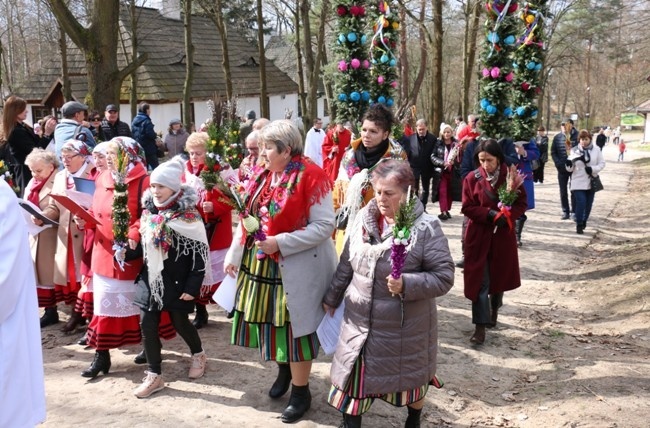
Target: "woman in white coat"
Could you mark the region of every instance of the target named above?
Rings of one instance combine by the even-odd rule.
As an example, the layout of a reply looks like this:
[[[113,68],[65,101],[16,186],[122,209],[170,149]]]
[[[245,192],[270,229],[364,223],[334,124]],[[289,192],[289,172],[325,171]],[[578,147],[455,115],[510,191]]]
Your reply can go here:
[[[592,142],[592,138],[588,130],[584,129],[579,132],[579,144],[572,149],[566,162],[566,170],[571,173],[571,178],[570,189],[575,199],[576,233],[582,235],[587,223],[593,204],[595,192],[591,184],[591,178],[596,177],[605,166],[605,160],[599,147]]]
[[[336,267],[336,256],[331,236],[334,230],[334,213],[331,192],[332,184],[322,169],[303,155],[302,138],[296,126],[288,121],[279,119],[260,130],[259,139],[263,164],[255,166],[244,195],[245,205],[249,214],[259,219],[259,231],[244,229],[244,220],[240,223],[224,263],[226,273],[233,277],[237,274],[237,291],[233,316],[232,344],[259,348],[263,360],[275,360],[279,366],[279,375],[268,394],[273,398],[280,398],[293,385],[289,403],[282,415],[282,422],[290,423],[301,419],[310,406],[309,376],[313,359],[317,357],[320,346],[315,332],[324,315],[321,303]]]

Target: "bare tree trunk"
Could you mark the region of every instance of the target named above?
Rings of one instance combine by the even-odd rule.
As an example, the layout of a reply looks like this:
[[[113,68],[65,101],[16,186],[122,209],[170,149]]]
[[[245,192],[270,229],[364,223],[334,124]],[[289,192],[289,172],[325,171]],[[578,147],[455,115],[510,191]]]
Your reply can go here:
[[[462,103],[460,107],[460,113],[463,117],[467,117],[471,109],[469,98],[471,83],[472,85],[472,78],[475,72],[474,68],[476,61],[477,39],[479,28],[482,2],[479,0],[468,0],[465,10],[466,22],[463,46],[463,68],[462,72],[463,78]]]
[[[262,0],[257,0],[257,14],[258,36],[259,65],[260,79],[260,108],[261,110],[260,117],[270,118],[270,113],[269,102],[267,93],[266,70],[265,48],[264,43],[264,36],[263,32],[264,22],[262,7]]]
[[[131,61],[135,62],[137,59],[139,44],[137,33],[138,19],[136,11],[136,0],[130,0],[129,9],[129,13],[131,24]],[[130,90],[129,97],[130,113],[132,119],[137,115],[138,93],[138,82],[137,69],[134,69],[130,75],[131,88]]]
[[[140,56],[137,61],[129,64],[122,70],[118,69],[117,58],[117,34],[116,30],[119,26],[119,0],[103,0],[92,3],[92,9],[89,20],[90,24],[88,28],[83,27],[73,15],[64,0],[47,0],[59,24],[84,54],[85,58],[88,83],[88,92],[85,101],[91,109],[96,108],[100,109],[107,104],[118,103],[121,85],[124,78],[146,60],[146,55]]]
[[[14,56],[15,48],[14,40],[13,25],[8,25],[7,31],[7,43],[8,49],[4,52],[6,52],[6,62],[5,67],[8,87],[12,87],[15,76],[13,70],[15,70]],[[5,2],[5,16],[8,21],[12,21],[13,18],[9,2]]]
[[[191,18],[192,4],[192,0],[184,0],[183,5],[183,11],[184,15],[183,19],[185,44],[186,64],[186,73],[183,90],[183,122],[188,129],[192,119],[191,102],[192,84],[194,72],[194,66],[193,62],[194,54],[194,47],[192,43],[192,23]]]
[[[294,46],[296,53],[296,59],[298,86],[299,93],[298,94],[298,101],[302,114],[307,111],[304,68],[303,63],[302,43],[300,31],[296,30],[294,35],[295,39]],[[300,0],[296,0],[295,7],[293,12],[294,24],[296,29],[300,29]]]
[[[435,128],[432,129],[438,129],[443,117],[442,76],[442,50],[443,38],[442,15],[442,0],[434,0],[432,5],[433,7],[433,18],[432,71],[432,88],[433,92],[432,107],[432,112],[429,113],[429,124]]]
[[[62,88],[62,92],[64,100],[67,101],[72,100],[71,83],[69,76],[68,62],[67,57],[67,45],[66,34],[62,27],[59,24],[59,45],[61,56],[61,64]]]
[[[401,7],[399,10],[399,19],[402,24],[400,27],[400,32],[399,36],[400,40],[399,55],[399,75],[401,76],[401,80],[399,88],[399,96],[398,105],[400,106],[396,116],[401,117],[404,109],[408,107],[408,90],[410,86],[409,63],[407,44],[407,36],[408,34],[406,30],[407,26],[404,25],[406,18],[406,13],[405,8]]]
[[[322,50],[317,48],[315,57],[312,45],[312,36],[309,13],[311,2],[308,0],[301,0],[300,12],[303,34],[303,44],[304,48],[307,79],[307,95],[306,104],[307,110],[303,111],[303,121],[307,130],[314,118],[318,116],[317,105],[317,95],[320,78],[320,70]],[[320,46],[324,44],[326,19],[329,6],[329,0],[323,0],[321,4],[321,12],[318,20],[319,24],[318,31],[315,42],[316,46]]]
[[[223,0],[216,0],[216,6],[214,16],[214,21],[220,34],[221,45],[222,49],[222,66],[224,74],[226,86],[226,99],[230,101],[233,97],[232,79],[229,58],[229,51],[227,39],[227,27],[224,21],[223,12]]]

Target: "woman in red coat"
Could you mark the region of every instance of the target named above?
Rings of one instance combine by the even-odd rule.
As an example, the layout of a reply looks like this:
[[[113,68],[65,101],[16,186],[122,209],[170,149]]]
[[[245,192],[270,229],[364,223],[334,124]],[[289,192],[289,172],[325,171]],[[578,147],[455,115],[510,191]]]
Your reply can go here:
[[[134,282],[143,266],[142,251],[135,251],[137,244],[140,240],[139,228],[141,209],[140,201],[142,194],[149,186],[149,180],[144,163],[144,151],[136,141],[127,137],[116,137],[109,142],[106,150],[108,170],[101,173],[95,180],[96,189],[94,194],[91,213],[99,223],[95,225],[78,221],[79,226],[95,227],[95,234],[91,262],[91,267],[93,274],[94,314],[87,332],[88,345],[96,349],[94,360],[88,369],[82,372],[83,377],[94,378],[101,372],[108,373],[111,365],[109,350],[123,345],[140,343],[139,308],[133,304],[136,289]],[[125,182],[127,186],[127,208],[130,214],[128,229],[129,248],[126,252],[123,265],[117,262],[113,230],[115,181],[117,166],[117,156],[119,152],[125,153],[128,158],[127,172]],[[161,336],[167,338],[175,334],[167,319],[166,325],[170,326],[170,331],[161,332]]]
[[[212,296],[225,277],[224,268],[224,261],[225,255],[231,244],[233,236],[232,231],[232,207],[222,201],[224,195],[216,188],[207,191],[199,174],[204,167],[209,136],[206,132],[201,133],[192,133],[186,142],[185,150],[189,155],[182,181],[195,189],[200,197],[197,207],[206,225],[207,236],[210,248],[210,258],[212,270],[212,283],[203,285],[200,296],[196,301],[196,315],[193,321],[194,326],[199,329],[207,324],[209,315],[205,306],[213,302]]]
[[[480,167],[467,175],[463,184],[462,212],[469,220],[465,236],[464,295],[472,301],[472,322],[477,326],[470,341],[475,344],[482,344],[485,339],[485,329],[496,325],[498,309],[502,304],[503,292],[517,288],[521,285],[518,258],[518,250],[513,222],[525,212],[527,205],[526,193],[523,186],[512,186],[517,195],[511,206],[501,208],[498,191],[508,180],[509,176],[503,153],[499,144],[493,138],[480,142],[475,152],[474,161]]]
[[[322,145],[323,168],[333,183],[337,178],[342,158],[346,150],[350,145],[352,135],[351,132],[344,127],[342,122],[338,122],[333,129],[328,132],[327,133]]]

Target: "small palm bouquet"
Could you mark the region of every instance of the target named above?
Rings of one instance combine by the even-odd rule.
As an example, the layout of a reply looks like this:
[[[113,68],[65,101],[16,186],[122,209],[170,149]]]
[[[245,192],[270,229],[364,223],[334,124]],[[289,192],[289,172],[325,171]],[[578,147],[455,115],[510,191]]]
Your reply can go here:
[[[2,160],[0,160],[0,179],[5,180],[12,189],[16,194],[20,194],[20,188],[16,185],[14,181],[8,165]]]
[[[406,200],[400,204],[395,215],[395,223],[393,227],[393,241],[391,247],[391,275],[393,279],[397,279],[401,276],[407,253],[407,247],[411,239],[412,229],[416,220],[415,209],[418,200],[416,196],[411,194],[411,188],[409,187]]]
[[[246,207],[238,184],[231,182],[227,182],[219,177],[216,184],[217,187],[223,196],[219,200],[230,206],[238,213],[244,228],[256,241],[262,241],[266,240],[266,233],[268,229],[267,223],[269,215],[267,207],[260,208],[260,218],[251,215]],[[258,249],[256,256],[259,261],[267,255]]]
[[[498,203],[499,211],[494,219],[495,221],[501,217],[505,217],[510,231],[513,230],[513,220],[511,214],[511,210],[512,206],[517,199],[520,192],[520,188],[524,181],[524,177],[517,169],[515,165],[510,165],[507,170],[506,182],[497,190],[499,201]],[[496,233],[497,227],[496,225],[493,233]]]
[[[118,148],[116,164],[117,166],[114,178],[115,182],[114,187],[114,196],[112,205],[113,211],[113,245],[112,249],[115,251],[114,256],[121,270],[124,270],[125,259],[128,242],[128,232],[130,221],[130,213],[128,207],[128,184],[125,182],[128,170],[129,160],[128,154],[120,147]]]

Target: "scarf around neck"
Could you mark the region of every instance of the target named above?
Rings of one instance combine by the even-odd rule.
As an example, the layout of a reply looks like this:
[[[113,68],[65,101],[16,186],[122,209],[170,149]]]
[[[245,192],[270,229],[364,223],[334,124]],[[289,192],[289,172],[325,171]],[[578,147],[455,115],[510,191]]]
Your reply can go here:
[[[311,206],[320,202],[332,189],[332,184],[324,171],[309,159],[300,155],[295,155],[289,162],[276,185],[271,187],[272,194],[268,201],[261,206],[254,207],[258,195],[271,177],[271,172],[259,165],[254,166],[250,180],[246,183],[245,196],[245,205],[251,214],[259,218],[262,227],[266,226],[266,234],[271,237],[281,233],[292,232],[303,228],[307,225]],[[244,230],[241,243],[244,244],[248,233]]]
[[[142,246],[148,272],[149,285],[151,290],[151,295],[161,308],[163,307],[164,285],[162,274],[164,267],[164,262],[168,257],[169,249],[173,247],[176,251],[176,260],[183,255],[191,255],[194,267],[198,256],[203,260],[205,274],[204,283],[212,283],[212,274],[209,253],[209,247],[203,222],[199,213],[195,210],[195,205],[198,198],[195,190],[188,186],[182,185],[181,190],[174,201],[170,201],[160,209],[155,206],[150,190],[145,191],[141,202],[145,208],[142,213],[140,231],[142,238]]]
[[[370,149],[366,149],[362,142],[354,152],[355,159],[358,165],[362,169],[370,168],[375,165],[384,155],[388,148],[390,143],[389,139],[385,139],[377,146]]]
[[[56,171],[57,171],[55,167],[48,177],[43,180],[38,180],[34,179],[30,192],[27,199],[35,205],[38,206],[39,202],[39,194],[42,189],[52,176]]]

